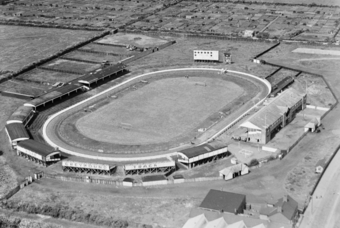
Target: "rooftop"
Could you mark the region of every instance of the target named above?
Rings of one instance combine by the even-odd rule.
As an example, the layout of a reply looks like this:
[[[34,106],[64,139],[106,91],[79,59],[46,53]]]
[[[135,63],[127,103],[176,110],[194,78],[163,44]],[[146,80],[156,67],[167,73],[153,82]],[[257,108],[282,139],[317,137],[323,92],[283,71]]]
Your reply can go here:
[[[12,141],[18,140],[21,139],[28,139],[30,138],[28,133],[23,124],[21,123],[11,123],[6,125],[6,129],[8,133],[8,134]]]
[[[44,157],[48,156],[48,155],[57,151],[57,150],[50,146],[46,144],[40,143],[40,142],[29,139],[30,140],[25,140],[18,143],[18,146],[22,147],[26,149],[36,153]]]
[[[202,208],[225,212],[234,213],[236,208],[237,210],[242,204],[245,201],[246,197],[245,195],[241,194],[234,193],[217,190],[211,189],[204,199],[200,206],[198,207]]]

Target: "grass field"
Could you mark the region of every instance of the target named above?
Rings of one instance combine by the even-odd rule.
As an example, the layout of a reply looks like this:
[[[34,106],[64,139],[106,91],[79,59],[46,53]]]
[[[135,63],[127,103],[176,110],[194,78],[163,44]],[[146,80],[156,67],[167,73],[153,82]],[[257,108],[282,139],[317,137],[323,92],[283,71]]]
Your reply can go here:
[[[73,51],[62,57],[72,58],[81,60],[85,60],[89,61],[98,62],[100,63],[107,60],[111,62],[117,63],[118,61],[122,60],[127,57],[122,56],[104,55],[93,53],[89,53],[78,51]]]
[[[119,33],[111,36],[107,36],[96,42],[101,43],[115,44],[122,45],[132,45],[140,47],[155,47],[168,42],[167,40],[159,39],[160,38],[155,38],[139,34],[127,34]]]
[[[259,0],[256,2],[261,2],[278,3],[296,4],[311,4],[313,3],[325,5],[331,5],[340,6],[340,2],[337,0],[324,0],[321,2],[322,1],[310,0]],[[253,2],[250,0],[245,0],[245,2]]]
[[[65,73],[49,71],[41,69],[34,69],[18,76],[18,78],[23,79],[37,81],[39,81],[44,83],[53,84],[57,82],[66,82],[72,80],[73,80],[79,77],[79,75]]]
[[[0,48],[1,52],[0,61],[0,70],[9,70],[14,71],[19,69],[26,65],[38,60],[45,58],[67,47],[86,39],[87,38],[95,35],[95,32],[74,30],[53,29],[15,26],[8,26],[0,25]]]
[[[114,143],[131,144],[145,144],[165,142],[194,129],[211,115],[220,110],[242,94],[244,90],[239,86],[227,80],[208,77],[194,77],[198,72],[179,73],[179,74],[190,75],[189,79],[183,77],[158,80],[114,100],[109,104],[89,114],[77,121],[76,125],[80,132],[86,136],[95,140]]]
[[[60,70],[67,70],[81,73],[85,73],[96,69],[100,67],[100,64],[93,64],[82,62],[66,60],[62,59],[58,59],[44,65],[44,67]]]

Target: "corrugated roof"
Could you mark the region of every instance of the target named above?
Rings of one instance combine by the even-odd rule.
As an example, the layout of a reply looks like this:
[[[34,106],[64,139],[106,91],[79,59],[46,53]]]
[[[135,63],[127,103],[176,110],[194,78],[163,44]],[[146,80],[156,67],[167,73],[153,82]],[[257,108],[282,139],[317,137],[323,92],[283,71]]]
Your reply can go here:
[[[242,125],[247,126],[245,125],[249,122],[254,125],[262,129],[266,128],[272,124],[281,117],[283,113],[287,111],[288,109],[293,107],[305,94],[303,94],[292,88],[291,88],[284,91],[274,99],[266,106],[253,115],[241,125],[242,128]]]
[[[202,208],[210,209],[220,211],[224,210],[223,211],[225,212],[234,213],[236,208],[237,209],[238,209],[246,197],[245,195],[234,193],[217,190],[211,189],[204,199],[200,206]]]
[[[182,153],[189,158],[195,157],[200,155],[214,151],[225,147],[223,146],[213,146],[209,144],[203,144],[203,145],[186,149],[185,149],[179,152]]]
[[[12,141],[14,141],[20,139],[29,139],[29,135],[27,131],[22,123],[11,123],[6,125],[6,129]]]
[[[144,182],[159,181],[163,180],[167,180],[165,176],[163,175],[155,175],[151,176],[146,176],[142,177],[142,181]]]
[[[33,109],[32,107],[24,106],[23,105],[19,107],[11,116],[9,120],[13,120],[22,121],[20,122],[24,121],[25,118],[30,114]]]
[[[36,141],[29,139],[30,140],[25,140],[18,143],[19,146],[45,157],[52,153],[56,152],[57,150],[50,146],[46,144]]]
[[[120,63],[114,65],[106,67],[100,70],[93,72],[91,72],[80,78],[78,78],[78,81],[82,80],[83,81],[87,81],[85,82],[91,83],[95,82],[101,79],[111,75],[125,68],[126,67],[124,64]]]

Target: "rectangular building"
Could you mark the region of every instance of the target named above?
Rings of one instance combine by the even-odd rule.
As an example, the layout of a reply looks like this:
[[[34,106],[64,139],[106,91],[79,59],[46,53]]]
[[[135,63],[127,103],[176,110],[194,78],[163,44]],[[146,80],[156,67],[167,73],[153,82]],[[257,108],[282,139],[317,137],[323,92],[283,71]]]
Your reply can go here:
[[[240,138],[245,138],[246,141],[264,144],[268,143],[276,134],[278,132],[295,118],[296,113],[297,113],[305,108],[307,96],[303,93],[301,93],[294,89],[291,88],[284,91],[276,97],[268,104],[253,115],[250,118],[240,125],[241,128],[245,128],[246,130],[245,136]]]
[[[219,51],[207,50],[194,50],[193,53],[193,57],[194,61],[209,61],[218,62],[219,60]]]

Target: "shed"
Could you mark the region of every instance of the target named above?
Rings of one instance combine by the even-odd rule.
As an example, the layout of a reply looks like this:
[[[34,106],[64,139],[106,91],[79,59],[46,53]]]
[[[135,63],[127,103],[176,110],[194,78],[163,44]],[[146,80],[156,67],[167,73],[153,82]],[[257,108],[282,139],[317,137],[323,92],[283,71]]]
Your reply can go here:
[[[142,177],[142,180],[143,186],[148,186],[159,185],[163,185],[167,184],[167,178],[163,175],[154,175],[152,176],[146,176]]]
[[[22,123],[11,123],[6,125],[5,130],[10,142],[11,146],[14,147],[16,146],[19,141],[27,140],[30,138],[28,133],[26,129]]]
[[[234,178],[238,176],[244,175],[249,173],[249,169],[247,165],[240,163],[226,168],[220,171],[219,172],[220,176],[222,176],[224,180],[229,180]]]
[[[320,160],[319,160],[316,165],[315,169],[315,173],[322,173],[324,170],[327,164],[327,162],[325,158]]]
[[[136,184],[136,182],[133,178],[127,177],[128,178],[124,178],[122,184],[124,185],[122,186],[132,187],[135,182]]]
[[[240,194],[229,192],[212,189],[211,189],[204,199],[199,207],[207,210],[223,212],[231,213],[236,214],[243,213],[244,210],[246,206],[246,196],[242,194]]]

